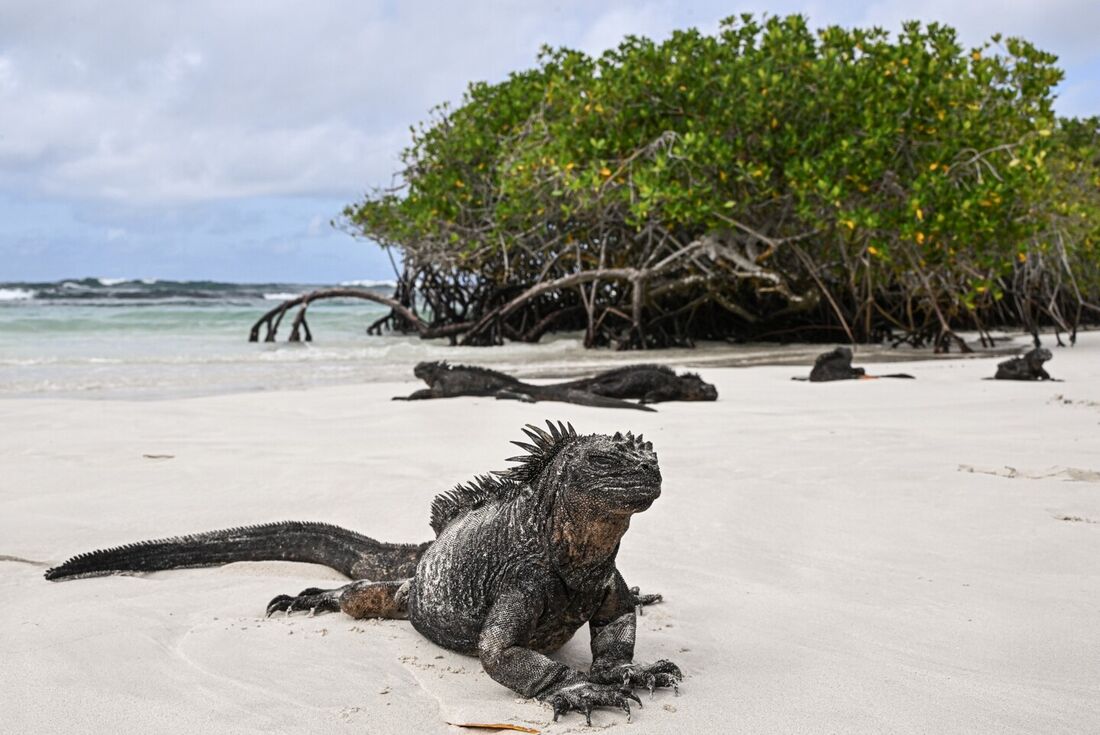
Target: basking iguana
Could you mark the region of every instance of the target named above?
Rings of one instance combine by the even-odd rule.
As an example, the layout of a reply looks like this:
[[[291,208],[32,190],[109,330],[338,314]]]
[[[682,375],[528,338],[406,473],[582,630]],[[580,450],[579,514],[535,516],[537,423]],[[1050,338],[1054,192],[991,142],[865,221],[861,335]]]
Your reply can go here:
[[[1036,347],[1022,356],[1013,358],[998,364],[994,379],[1003,380],[1053,380],[1043,367],[1043,363],[1052,359],[1052,353],[1046,348]]]
[[[545,388],[576,389],[611,398],[624,399],[633,398],[640,399],[641,403],[654,403],[666,401],[713,401],[717,399],[717,391],[714,385],[705,382],[695,373],[676,374],[671,368],[661,365],[642,364],[626,366],[606,371],[591,377],[548,386]]]
[[[646,510],[660,495],[662,478],[652,444],[630,434],[579,436],[571,425],[547,423],[549,432],[530,425],[524,430],[532,443],[514,442],[527,453],[509,460],[519,464],[507,470],[480,477],[434,498],[430,519],[437,539],[418,545],[386,544],[329,524],[289,522],[233,529],[139,543],[82,554],[45,573],[49,580],[215,565],[238,561],[285,560],[321,563],[358,580],[330,591],[311,587],[294,596],[281,595],[270,601],[266,612],[341,611],[356,618],[408,619],[425,637],[446,648],[479,657],[489,676],[520,694],[550,703],[556,718],[569,710],[583,711],[588,722],[595,706],[615,706],[629,713],[634,687],[676,687],[682,677],[679,667],[667,660],[645,665],[633,662],[636,628],[635,597],[614,563],[632,515]],[[545,656],[562,646],[585,622],[590,626],[593,661],[587,674]]]
[[[851,349],[841,346],[829,352],[820,354],[816,358],[808,380],[812,382],[826,382],[840,380],[853,379],[901,378],[912,379],[912,375],[901,373],[889,374],[877,376],[867,375],[864,368],[851,366],[853,355]],[[793,378],[797,380],[805,380],[805,378]]]
[[[565,385],[540,386],[526,383],[504,373],[483,367],[462,365],[453,365],[443,362],[419,362],[414,369],[414,374],[430,386],[426,389],[420,389],[406,397],[395,397],[394,400],[416,400],[465,396],[493,396],[500,399],[513,399],[533,403],[539,401],[558,401],[587,406],[611,408],[625,408],[647,411],[654,411],[648,407]]]
[[[525,384],[513,377],[501,372],[477,366],[451,365],[445,361],[423,361],[414,366],[414,376],[428,384],[428,388],[418,390],[406,397],[395,397],[394,400],[417,400],[466,396],[493,396],[502,391],[522,393]]]

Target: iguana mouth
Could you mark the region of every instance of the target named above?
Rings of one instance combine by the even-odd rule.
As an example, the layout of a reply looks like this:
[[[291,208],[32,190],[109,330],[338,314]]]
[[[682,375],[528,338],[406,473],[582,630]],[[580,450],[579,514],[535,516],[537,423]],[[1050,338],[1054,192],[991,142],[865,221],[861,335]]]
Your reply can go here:
[[[649,483],[627,486],[605,486],[601,488],[601,498],[608,499],[614,507],[628,510],[632,513],[642,512],[648,509],[661,494],[661,484],[659,479],[654,483]]]

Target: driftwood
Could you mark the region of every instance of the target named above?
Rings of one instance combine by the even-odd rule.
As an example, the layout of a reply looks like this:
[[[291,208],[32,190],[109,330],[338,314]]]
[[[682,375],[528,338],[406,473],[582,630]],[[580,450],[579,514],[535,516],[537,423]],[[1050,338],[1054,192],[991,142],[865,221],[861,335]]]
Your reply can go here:
[[[257,320],[251,328],[249,342],[258,342],[261,328],[266,326],[264,342],[274,342],[280,325],[287,312],[295,307],[299,307],[293,321],[288,342],[302,342],[303,332],[305,341],[312,341],[312,334],[306,320],[306,310],[311,303],[320,300],[338,298],[352,298],[371,301],[387,306],[407,322],[424,338],[446,337],[463,331],[470,325],[462,323],[434,326],[426,322],[411,309],[395,299],[368,290],[355,288],[333,288],[316,290],[285,301],[270,310]]]

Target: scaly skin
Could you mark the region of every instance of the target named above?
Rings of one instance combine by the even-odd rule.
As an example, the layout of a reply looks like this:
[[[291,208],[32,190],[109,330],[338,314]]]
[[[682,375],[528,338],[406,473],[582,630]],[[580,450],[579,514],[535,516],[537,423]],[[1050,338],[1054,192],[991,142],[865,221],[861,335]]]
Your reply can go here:
[[[714,385],[704,382],[696,373],[685,373],[678,375],[668,366],[644,364],[626,366],[602,372],[592,377],[553,385],[546,388],[567,388],[587,391],[605,397],[623,399],[639,399],[643,403],[654,403],[668,401],[712,401],[717,399],[717,391]]]
[[[567,384],[546,386],[528,384],[501,372],[476,366],[452,365],[445,362],[420,362],[414,369],[414,375],[428,384],[429,388],[419,390],[405,397],[395,397],[394,400],[418,400],[467,396],[493,396],[499,399],[510,399],[533,403],[540,401],[555,401],[597,407],[653,411],[649,408],[594,392],[575,388]]]
[[[816,358],[809,378],[810,382],[823,382],[848,379],[857,379],[865,376],[865,370],[861,368],[853,368],[851,364],[853,356],[851,350],[846,347],[838,347],[830,352],[821,354]]]
[[[849,348],[843,346],[817,356],[809,377],[809,382],[826,382],[839,380],[856,379],[901,378],[913,379],[912,375],[900,373],[881,375],[867,375],[864,368],[852,367],[853,354]]]
[[[395,397],[395,400],[416,400],[465,396],[492,396],[501,391],[514,391],[521,392],[524,384],[512,377],[494,370],[473,366],[450,365],[446,361],[419,362],[414,369],[414,376],[428,384],[429,388],[419,390],[407,397]]]
[[[1045,348],[1037,347],[1020,357],[1013,358],[998,364],[995,380],[1025,380],[1029,381],[1046,380],[1053,380],[1043,367],[1043,363],[1052,359],[1052,353]]]
[[[358,579],[338,589],[309,588],[296,595],[279,595],[269,603],[267,612],[342,612],[357,618],[408,619],[421,634],[441,646],[478,657],[490,677],[520,694],[549,703],[556,719],[570,710],[582,712],[590,724],[593,707],[615,707],[629,713],[634,688],[676,687],[683,677],[678,666],[664,659],[648,665],[635,662],[636,606],[660,599],[628,587],[614,561],[633,514],[646,510],[660,495],[662,478],[652,444],[630,434],[578,436],[571,426],[547,422],[549,432],[530,425],[525,431],[532,443],[514,442],[526,451],[509,470],[479,477],[435,498],[430,519],[437,539],[420,545],[384,544],[332,525],[309,523],[272,524],[141,543],[79,555],[46,573],[47,579],[58,580],[87,576],[222,564],[233,561],[275,559],[309,561],[328,565]],[[589,624],[593,661],[588,673],[573,669],[544,655],[559,648],[585,623]]]

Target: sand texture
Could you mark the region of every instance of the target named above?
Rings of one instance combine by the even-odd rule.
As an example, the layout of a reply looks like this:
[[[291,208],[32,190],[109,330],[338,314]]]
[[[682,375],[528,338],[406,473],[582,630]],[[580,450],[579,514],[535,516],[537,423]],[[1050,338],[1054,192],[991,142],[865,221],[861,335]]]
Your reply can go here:
[[[428,540],[428,508],[433,495],[481,472],[502,467],[524,422],[569,419],[581,432],[640,431],[655,443],[664,476],[664,493],[651,510],[637,517],[623,541],[618,564],[629,582],[666,596],[639,621],[638,659],[674,659],[687,673],[680,698],[661,691],[628,724],[620,712],[597,711],[594,725],[623,733],[1100,733],[1100,334],[1086,334],[1074,349],[1057,349],[1048,370],[1066,382],[1041,384],[982,381],[994,372],[995,359],[891,364],[919,379],[812,384],[789,381],[809,368],[703,369],[721,392],[717,404],[665,404],[654,414],[484,399],[390,402],[417,387],[408,382],[157,401],[1,400],[0,409],[0,731],[7,733],[457,733],[447,721],[513,722],[556,734],[587,730],[576,713],[553,725],[547,707],[520,698],[485,676],[477,660],[437,648],[403,622],[356,621],[341,615],[263,619],[269,598],[340,579],[320,566],[276,562],[55,583],[42,580],[43,569],[81,551],[154,537],[283,519],[331,521],[388,541]],[[557,655],[579,667],[589,663],[584,630]]]

